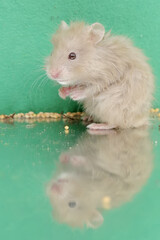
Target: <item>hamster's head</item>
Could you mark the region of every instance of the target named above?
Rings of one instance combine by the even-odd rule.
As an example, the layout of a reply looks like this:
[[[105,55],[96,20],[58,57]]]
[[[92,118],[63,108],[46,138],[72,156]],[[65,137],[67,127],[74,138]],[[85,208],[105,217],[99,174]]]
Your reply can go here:
[[[96,228],[100,226],[103,222],[103,218],[101,214],[97,209],[96,205],[95,200],[90,192],[91,190],[84,178],[75,175],[71,173],[67,173],[63,172],[58,177],[53,179],[49,184],[48,189],[48,194],[50,198],[53,208],[53,213],[54,217],[58,222],[67,224],[72,227],[76,227],[80,228],[86,225],[92,228]]]
[[[103,39],[105,32],[104,26],[99,23],[95,23],[91,25],[87,25],[82,22],[75,22],[67,25],[63,20],[57,31],[53,36],[52,41],[54,48],[52,53],[46,60],[46,64],[45,66],[48,77],[56,81],[60,84],[64,86],[71,86],[92,84],[94,80],[92,74],[97,66],[96,61],[97,57],[96,53],[96,49],[99,42]]]

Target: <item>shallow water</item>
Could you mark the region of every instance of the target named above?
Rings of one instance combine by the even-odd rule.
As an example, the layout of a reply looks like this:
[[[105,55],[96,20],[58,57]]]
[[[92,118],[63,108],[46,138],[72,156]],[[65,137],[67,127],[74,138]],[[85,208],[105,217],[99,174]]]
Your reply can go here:
[[[117,240],[121,239],[140,240],[160,240],[160,235],[160,156],[160,134],[158,126],[159,122],[155,121],[153,125],[149,130],[145,129],[127,130],[102,134],[103,135],[91,135],[87,133],[85,127],[80,123],[65,123],[61,121],[59,122],[30,122],[0,123],[0,235],[0,239],[11,240],[28,240],[32,239],[37,240],[62,239],[104,239]],[[69,125],[69,131],[65,131],[64,126]]]

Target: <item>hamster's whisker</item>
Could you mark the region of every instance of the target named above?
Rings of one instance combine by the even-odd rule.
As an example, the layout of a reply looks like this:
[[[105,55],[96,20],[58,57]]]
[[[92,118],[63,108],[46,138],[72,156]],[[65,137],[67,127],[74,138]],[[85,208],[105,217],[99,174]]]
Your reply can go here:
[[[48,80],[47,76],[44,76],[41,81],[39,88],[44,87],[45,87],[46,83],[47,85]]]
[[[43,85],[44,79],[45,81],[45,76],[43,76],[39,82],[37,88],[37,90],[41,89]]]
[[[31,86],[31,88],[34,88],[38,85],[36,84],[40,84],[39,81],[41,81],[46,75],[44,72],[43,74],[39,76],[39,77],[35,79]]]

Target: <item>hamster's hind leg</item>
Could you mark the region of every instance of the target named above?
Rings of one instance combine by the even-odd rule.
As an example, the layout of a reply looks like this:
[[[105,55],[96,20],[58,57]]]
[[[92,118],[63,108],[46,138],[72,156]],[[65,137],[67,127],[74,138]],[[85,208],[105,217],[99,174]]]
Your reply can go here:
[[[105,130],[116,129],[117,127],[113,125],[109,125],[106,123],[92,123],[88,125],[87,128],[95,130]]]

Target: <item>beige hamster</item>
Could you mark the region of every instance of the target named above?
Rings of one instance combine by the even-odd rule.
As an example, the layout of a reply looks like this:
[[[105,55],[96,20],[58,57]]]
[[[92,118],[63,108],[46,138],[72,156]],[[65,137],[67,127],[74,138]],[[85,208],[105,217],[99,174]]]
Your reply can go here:
[[[72,99],[83,103],[86,113],[92,118],[95,123],[90,124],[88,128],[94,129],[127,128],[137,127],[148,124],[149,115],[154,87],[154,78],[146,57],[144,55],[141,50],[133,46],[131,40],[123,36],[113,36],[110,32],[106,33],[103,25],[99,23],[88,25],[83,22],[74,22],[69,25],[62,21],[60,26],[54,35],[52,40],[54,47],[54,51],[46,60],[46,70],[48,77],[57,81],[62,87],[59,91],[59,95],[63,98],[68,96]]]
[[[74,227],[82,227],[86,224],[88,227],[97,228],[103,223],[103,210],[107,211],[119,207],[129,201],[143,188],[151,173],[153,165],[152,144],[151,139],[150,141],[148,130],[144,128],[139,128],[137,129],[129,129],[118,131],[118,134],[100,135],[92,135],[86,134],[81,136],[72,148],[60,155],[60,161],[55,170],[54,176],[47,186],[47,192],[53,207],[53,214],[55,219],[61,223],[64,223]]]

